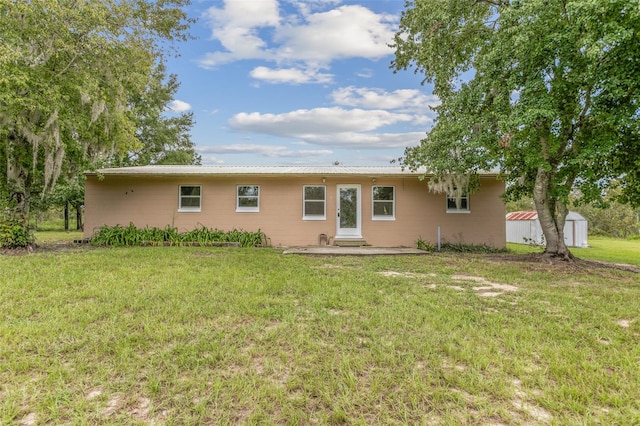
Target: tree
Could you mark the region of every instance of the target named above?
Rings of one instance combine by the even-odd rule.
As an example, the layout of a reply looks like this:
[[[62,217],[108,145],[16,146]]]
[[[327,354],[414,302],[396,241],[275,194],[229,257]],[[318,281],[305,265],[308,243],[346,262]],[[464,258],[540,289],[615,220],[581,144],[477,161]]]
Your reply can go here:
[[[629,204],[623,204],[617,201],[621,199],[620,189],[614,184],[607,190],[602,202],[574,205],[571,209],[580,213],[587,219],[589,228],[589,233],[596,235],[603,235],[616,238],[625,238],[633,236],[637,236],[640,232],[640,208],[633,209]]]
[[[130,108],[130,96],[144,91],[152,74],[162,62],[172,41],[184,39],[189,22],[181,9],[189,0],[146,1],[142,0],[52,0],[10,1],[0,0],[0,150],[3,160],[0,166],[4,178],[0,183],[16,214],[27,223],[33,195],[43,195],[51,192],[62,170],[64,162],[98,157],[100,153],[122,153],[141,145],[136,136],[136,119]]]
[[[173,100],[179,86],[176,75],[170,75],[167,79],[165,73],[165,67],[161,65],[155,69],[144,91],[132,94],[130,103],[135,122],[136,130],[135,134],[140,145],[123,153],[117,153],[114,158],[110,158],[110,166],[133,166],[155,164],[201,164],[201,157],[195,152],[195,145],[191,140],[189,132],[193,126],[194,122],[192,113],[181,113],[176,116],[167,114],[170,102]]]
[[[627,201],[640,202],[640,153],[638,119],[640,115],[640,11],[636,0],[475,0],[419,0],[408,2],[394,41],[395,59],[392,64],[395,71],[411,68],[425,75],[425,81],[434,84],[434,92],[441,100],[436,123],[419,146],[408,148],[400,160],[404,166],[414,168],[425,165],[434,173],[435,188],[441,190],[472,191],[479,171],[499,169],[507,183],[506,200],[512,200],[528,195],[533,197],[546,240],[545,254],[569,260],[573,257],[564,243],[563,229],[568,209],[569,195],[575,190],[583,195],[583,202],[599,200],[611,180],[619,181]]]

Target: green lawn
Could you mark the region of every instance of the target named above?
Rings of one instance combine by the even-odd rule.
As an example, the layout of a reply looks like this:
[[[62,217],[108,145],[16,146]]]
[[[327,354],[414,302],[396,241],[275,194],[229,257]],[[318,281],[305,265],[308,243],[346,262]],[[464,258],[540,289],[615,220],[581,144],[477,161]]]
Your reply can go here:
[[[589,248],[570,248],[571,252],[578,258],[592,260],[633,265],[640,266],[640,240],[617,239],[602,237],[588,237]],[[520,244],[507,243],[509,250],[515,253],[530,253],[541,252],[544,248]]]
[[[640,363],[639,274],[612,269],[586,269],[582,266],[522,263],[504,255],[435,254],[420,256],[342,257],[283,256],[277,250],[179,247],[43,251],[21,256],[0,256],[0,424],[310,424],[638,424],[640,420]]]
[[[41,245],[60,243],[65,243],[72,242],[83,238],[83,235],[81,231],[71,231],[67,232],[63,231],[36,231],[35,236],[36,244]]]

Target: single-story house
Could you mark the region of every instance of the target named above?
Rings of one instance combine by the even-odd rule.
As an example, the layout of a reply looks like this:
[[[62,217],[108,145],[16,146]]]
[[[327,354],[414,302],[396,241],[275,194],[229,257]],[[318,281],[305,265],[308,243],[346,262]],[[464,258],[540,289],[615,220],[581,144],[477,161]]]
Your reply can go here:
[[[530,244],[543,245],[545,241],[543,232],[536,211],[519,211],[506,214],[506,226],[507,242],[526,244]],[[588,228],[586,219],[577,212],[570,211],[567,216],[563,231],[565,243],[568,247],[588,247],[587,238],[587,234]]]
[[[458,202],[444,194],[430,192],[421,172],[414,172],[397,167],[322,166],[141,166],[102,169],[86,174],[85,209],[85,237],[90,237],[99,227],[132,224],[138,227],[164,227],[168,225],[186,231],[201,226],[227,231],[235,228],[247,231],[262,230],[273,246],[305,246],[353,242],[382,247],[414,247],[419,239],[435,245],[439,240],[467,244],[485,244],[500,248],[505,246],[504,205],[500,197],[505,188],[495,172],[481,175],[479,190]]]

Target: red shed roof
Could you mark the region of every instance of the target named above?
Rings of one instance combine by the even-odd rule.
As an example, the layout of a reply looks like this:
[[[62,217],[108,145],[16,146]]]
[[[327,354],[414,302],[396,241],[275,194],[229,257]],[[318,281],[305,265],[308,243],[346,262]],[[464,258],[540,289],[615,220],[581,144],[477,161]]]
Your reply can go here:
[[[536,211],[520,211],[518,212],[512,212],[507,214],[506,216],[506,220],[536,220],[538,215]]]

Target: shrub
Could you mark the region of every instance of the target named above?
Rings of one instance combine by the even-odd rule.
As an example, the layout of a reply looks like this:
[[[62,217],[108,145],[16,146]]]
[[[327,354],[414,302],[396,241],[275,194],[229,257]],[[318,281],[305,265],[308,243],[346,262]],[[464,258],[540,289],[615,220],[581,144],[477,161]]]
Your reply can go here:
[[[16,248],[21,248],[30,246],[34,244],[34,235],[26,223],[20,219],[4,213],[0,219],[0,247],[13,249]]]
[[[238,243],[243,247],[261,246],[265,245],[266,237],[261,231],[251,232],[234,229],[226,232],[216,229],[212,229],[202,226],[180,234],[176,228],[167,225],[165,228],[147,227],[139,229],[132,223],[126,227],[118,225],[101,227],[90,239],[91,245],[102,246],[131,246],[144,244],[160,244],[169,243],[173,245],[192,243],[197,243],[201,245],[206,245],[216,243]]]
[[[506,249],[501,248],[497,248],[489,245],[483,244],[473,244],[453,243],[445,242],[441,244],[441,250],[446,252],[469,253],[478,253],[482,254],[491,253],[499,253],[506,252]]]
[[[432,252],[437,250],[437,247],[430,243],[422,239],[422,237],[418,237],[418,239],[416,242],[417,248],[428,252]]]
[[[461,242],[452,243],[443,240],[440,245],[440,251],[446,252],[469,253],[499,253],[508,251],[504,248],[498,248],[485,244],[468,244]],[[430,252],[438,251],[438,247],[422,239],[422,237],[418,237],[416,244],[418,249],[424,250]]]

